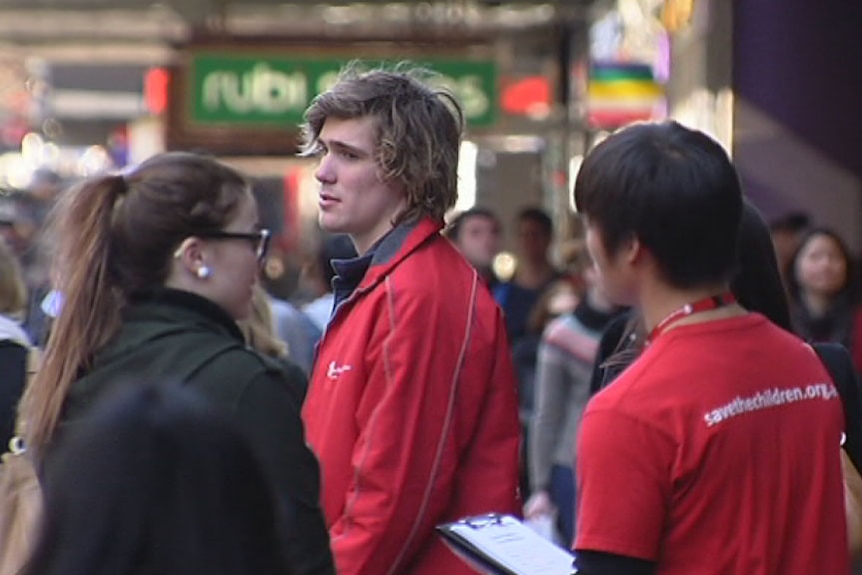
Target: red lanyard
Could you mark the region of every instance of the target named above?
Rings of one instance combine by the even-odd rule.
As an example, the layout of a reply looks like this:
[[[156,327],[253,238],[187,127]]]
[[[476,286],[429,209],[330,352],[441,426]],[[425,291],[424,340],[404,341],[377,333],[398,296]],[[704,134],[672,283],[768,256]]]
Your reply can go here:
[[[675,323],[686,317],[698,313],[712,310],[735,303],[736,299],[733,294],[728,292],[718,295],[710,296],[686,305],[670,313],[653,328],[646,339],[646,345],[648,345],[656,338],[665,332]]]

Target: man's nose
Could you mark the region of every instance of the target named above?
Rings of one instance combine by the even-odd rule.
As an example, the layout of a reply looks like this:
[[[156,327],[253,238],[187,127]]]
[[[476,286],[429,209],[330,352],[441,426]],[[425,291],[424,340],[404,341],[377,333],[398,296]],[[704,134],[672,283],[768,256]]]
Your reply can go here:
[[[322,183],[331,183],[334,178],[334,173],[331,167],[331,164],[329,160],[329,155],[321,157],[321,158],[314,174],[315,178]]]

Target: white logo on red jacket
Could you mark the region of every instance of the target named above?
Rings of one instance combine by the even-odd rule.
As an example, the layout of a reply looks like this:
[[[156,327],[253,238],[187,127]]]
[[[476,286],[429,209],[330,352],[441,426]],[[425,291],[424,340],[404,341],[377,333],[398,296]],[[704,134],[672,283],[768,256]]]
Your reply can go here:
[[[338,366],[335,361],[331,361],[328,367],[327,373],[327,377],[332,380],[338,379],[340,375],[351,370],[353,366],[347,365]]]

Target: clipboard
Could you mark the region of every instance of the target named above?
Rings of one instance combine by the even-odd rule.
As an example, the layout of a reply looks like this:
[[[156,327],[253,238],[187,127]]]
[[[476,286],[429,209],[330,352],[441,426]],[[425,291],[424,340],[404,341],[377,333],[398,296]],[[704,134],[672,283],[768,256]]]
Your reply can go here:
[[[438,525],[436,529],[450,548],[467,563],[485,575],[572,575],[576,573],[573,554],[543,538],[511,515],[489,514],[465,518],[455,522]]]

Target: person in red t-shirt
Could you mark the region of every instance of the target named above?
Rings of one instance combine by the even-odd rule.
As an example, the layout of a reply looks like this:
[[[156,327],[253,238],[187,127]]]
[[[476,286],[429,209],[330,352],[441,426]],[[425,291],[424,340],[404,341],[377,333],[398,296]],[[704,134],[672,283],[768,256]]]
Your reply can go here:
[[[847,574],[849,565],[839,447],[843,430],[843,412],[837,391],[816,355],[801,340],[738,305],[727,288],[736,262],[735,251],[742,201],[737,173],[720,145],[703,134],[672,122],[632,126],[609,137],[586,157],[574,189],[577,208],[586,217],[587,243],[611,300],[641,309],[648,336],[644,353],[610,387],[597,394],[585,410],[577,445],[577,533],[574,545],[580,575],[649,574],[676,575],[807,575],[813,573]]]

